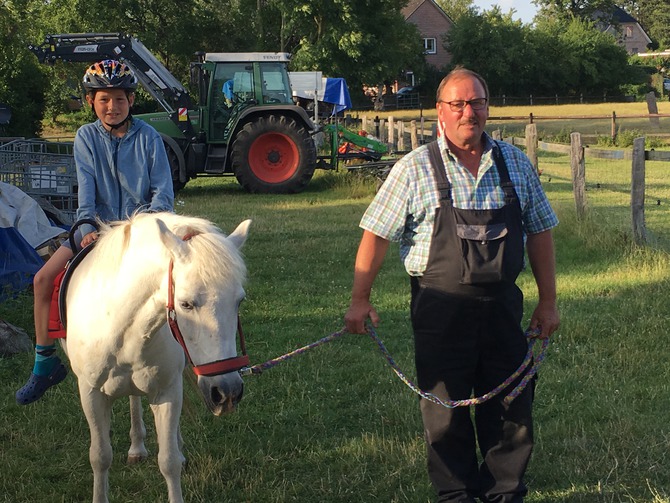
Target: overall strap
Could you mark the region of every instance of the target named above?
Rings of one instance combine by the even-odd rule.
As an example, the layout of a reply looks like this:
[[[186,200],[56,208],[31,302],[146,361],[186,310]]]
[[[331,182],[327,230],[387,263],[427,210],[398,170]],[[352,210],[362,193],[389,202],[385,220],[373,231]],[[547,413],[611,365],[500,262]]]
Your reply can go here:
[[[513,202],[517,199],[517,195],[510,178],[508,169],[497,140],[493,140],[493,146],[492,151],[494,163],[498,171],[503,192],[505,196],[505,203],[509,204]]]
[[[446,176],[446,170],[439,147],[437,139],[427,145],[430,157],[432,167],[434,172],[438,190],[440,195],[440,201],[447,200],[451,200],[451,185]]]

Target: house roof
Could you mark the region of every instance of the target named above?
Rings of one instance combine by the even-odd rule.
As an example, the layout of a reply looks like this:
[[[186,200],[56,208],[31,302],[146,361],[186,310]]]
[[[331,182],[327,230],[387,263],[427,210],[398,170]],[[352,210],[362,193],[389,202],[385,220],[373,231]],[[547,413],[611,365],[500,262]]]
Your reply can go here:
[[[601,31],[607,31],[618,26],[626,24],[635,24],[648,42],[651,43],[651,39],[636,19],[620,7],[614,6],[606,13],[602,11],[598,10],[593,13],[592,17],[597,23],[601,25]]]
[[[445,11],[433,0],[409,0],[408,4],[404,7],[401,11],[405,19],[407,19],[423,4],[427,2],[433,5],[440,14],[453,23],[453,21]]]
[[[618,6],[614,6],[612,13],[612,20],[621,23],[637,23],[639,22],[624,10]]]

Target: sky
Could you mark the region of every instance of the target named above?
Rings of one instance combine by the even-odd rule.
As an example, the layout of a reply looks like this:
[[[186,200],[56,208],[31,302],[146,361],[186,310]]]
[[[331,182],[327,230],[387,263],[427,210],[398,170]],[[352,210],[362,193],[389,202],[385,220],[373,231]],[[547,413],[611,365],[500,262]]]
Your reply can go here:
[[[536,12],[537,8],[530,0],[474,0],[474,5],[479,7],[480,11],[489,10],[493,5],[498,5],[503,13],[507,13],[511,9],[518,11],[514,14],[513,19],[519,19],[525,23],[531,23]]]

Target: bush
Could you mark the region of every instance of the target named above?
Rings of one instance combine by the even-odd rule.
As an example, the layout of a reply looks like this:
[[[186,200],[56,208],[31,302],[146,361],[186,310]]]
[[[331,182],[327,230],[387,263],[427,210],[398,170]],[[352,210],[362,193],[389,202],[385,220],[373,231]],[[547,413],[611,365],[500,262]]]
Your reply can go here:
[[[642,131],[633,129],[634,130],[624,130],[620,129],[617,133],[616,139],[613,141],[611,137],[607,136],[597,136],[597,145],[601,147],[607,147],[630,148],[632,147],[635,139],[639,137],[645,137],[645,148],[647,150],[656,148],[667,147],[667,142],[658,137],[648,136]]]

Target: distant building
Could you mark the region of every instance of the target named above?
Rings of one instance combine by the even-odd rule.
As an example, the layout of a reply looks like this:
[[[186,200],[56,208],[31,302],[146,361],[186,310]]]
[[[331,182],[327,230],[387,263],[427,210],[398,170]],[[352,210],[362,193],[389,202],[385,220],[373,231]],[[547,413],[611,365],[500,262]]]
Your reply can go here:
[[[422,37],[423,41],[426,62],[437,69],[441,69],[449,63],[451,59],[451,54],[443,47],[443,39],[445,34],[449,32],[454,25],[453,21],[439,5],[433,0],[409,0],[408,5],[401,10],[406,20],[416,25]]]
[[[620,45],[624,47],[628,54],[631,55],[645,52],[652,41],[636,19],[622,9],[615,6],[609,15],[598,10],[593,16],[596,22],[596,26],[603,32],[609,33],[615,37]]]

